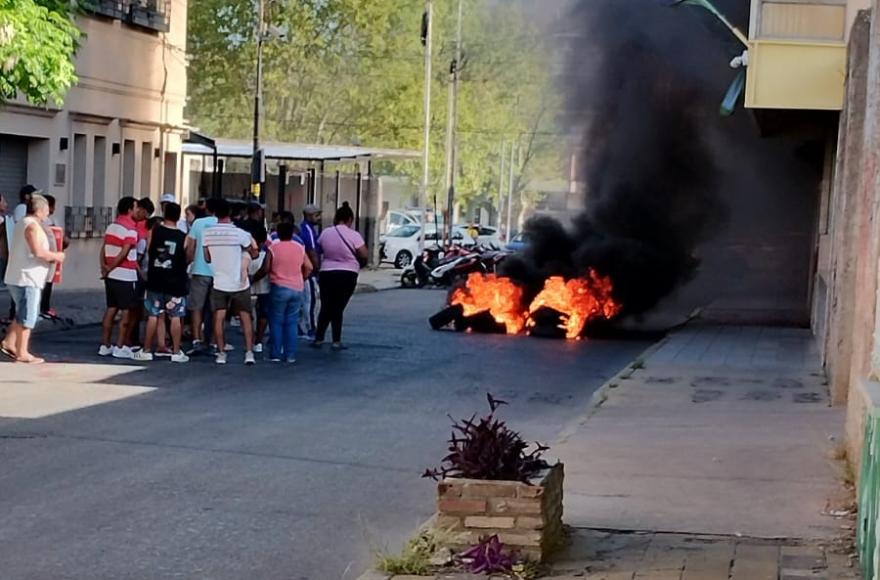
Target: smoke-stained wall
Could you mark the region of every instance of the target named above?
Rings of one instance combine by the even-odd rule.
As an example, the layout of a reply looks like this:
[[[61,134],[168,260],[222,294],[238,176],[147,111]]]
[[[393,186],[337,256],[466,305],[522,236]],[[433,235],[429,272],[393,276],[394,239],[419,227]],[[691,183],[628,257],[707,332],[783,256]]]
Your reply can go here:
[[[663,323],[672,322],[700,307],[703,317],[724,321],[804,324],[808,323],[810,279],[814,253],[823,140],[815,142],[779,137],[763,139],[754,115],[740,107],[731,118],[719,115],[720,101],[736,73],[727,64],[742,48],[725,29],[695,8],[671,8],[658,0],[574,0],[566,22],[557,24],[556,34],[567,42],[568,57],[560,87],[568,97],[566,126],[576,126],[583,138],[584,173],[587,177],[587,213],[577,218],[575,231],[566,233],[546,222],[532,225],[536,245],[525,259],[511,264],[509,274],[534,286],[547,274],[581,275],[590,265],[613,277],[629,314]],[[715,2],[746,30],[748,1]]]

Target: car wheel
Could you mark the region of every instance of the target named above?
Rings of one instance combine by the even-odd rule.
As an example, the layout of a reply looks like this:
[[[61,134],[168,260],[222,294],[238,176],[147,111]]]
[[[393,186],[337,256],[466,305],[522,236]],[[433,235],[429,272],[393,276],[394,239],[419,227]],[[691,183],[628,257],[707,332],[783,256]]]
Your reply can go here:
[[[396,255],[394,263],[395,267],[399,269],[404,269],[412,263],[413,257],[411,253],[406,250],[402,250]]]

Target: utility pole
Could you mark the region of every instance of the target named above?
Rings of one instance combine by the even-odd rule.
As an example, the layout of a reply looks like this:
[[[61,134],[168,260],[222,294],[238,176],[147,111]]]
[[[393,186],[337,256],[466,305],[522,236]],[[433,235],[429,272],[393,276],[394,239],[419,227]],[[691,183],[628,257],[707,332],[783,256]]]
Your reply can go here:
[[[455,195],[455,171],[457,147],[457,105],[462,53],[462,34],[463,0],[458,0],[458,9],[455,57],[450,68],[449,99],[447,135],[447,212],[446,235],[447,240],[451,245],[453,228]]]
[[[263,157],[260,153],[261,115],[263,84],[263,46],[265,38],[264,9],[265,11],[264,0],[258,0],[257,29],[257,58],[256,87],[254,101],[254,115],[252,173],[252,181],[251,192],[258,200],[262,200],[263,162]]]
[[[502,225],[504,202],[504,185],[505,169],[506,147],[506,141],[502,140],[501,143],[499,159],[499,182],[498,197],[497,220],[497,226],[500,230]]]
[[[518,157],[518,150],[519,146],[515,143],[511,143],[509,170],[508,192],[507,209],[507,217],[505,237],[505,243],[509,243],[511,238],[512,217],[514,184],[515,157]]]
[[[419,208],[422,213],[420,219],[422,229],[419,238],[419,245],[420,251],[424,249],[425,232],[427,221],[426,211],[428,203],[428,191],[430,184],[430,163],[431,117],[432,58],[433,30],[433,0],[426,0],[424,20],[425,65],[424,110],[425,115],[424,126],[423,171],[422,185],[419,196]]]

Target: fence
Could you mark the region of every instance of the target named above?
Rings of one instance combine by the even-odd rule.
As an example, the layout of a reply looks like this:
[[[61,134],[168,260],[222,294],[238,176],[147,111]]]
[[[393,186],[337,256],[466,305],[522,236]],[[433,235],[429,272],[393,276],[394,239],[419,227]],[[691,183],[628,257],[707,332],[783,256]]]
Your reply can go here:
[[[64,230],[71,239],[86,239],[102,237],[107,228],[114,220],[114,208],[110,207],[98,207],[100,208],[68,206],[65,210]]]

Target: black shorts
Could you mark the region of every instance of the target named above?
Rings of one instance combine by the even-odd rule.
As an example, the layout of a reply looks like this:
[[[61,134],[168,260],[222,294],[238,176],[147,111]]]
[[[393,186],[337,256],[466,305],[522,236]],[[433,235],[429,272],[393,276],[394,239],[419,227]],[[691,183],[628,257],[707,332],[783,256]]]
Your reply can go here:
[[[250,313],[252,304],[250,289],[246,289],[238,292],[226,292],[214,288],[211,292],[211,300],[212,310],[217,311],[227,311],[234,316],[243,313]]]
[[[108,308],[115,308],[123,310],[128,310],[133,308],[141,302],[137,298],[137,289],[136,291],[137,282],[129,282],[112,279],[105,279],[105,289],[106,303]]]

